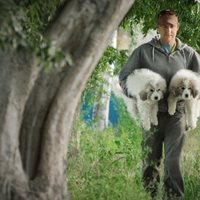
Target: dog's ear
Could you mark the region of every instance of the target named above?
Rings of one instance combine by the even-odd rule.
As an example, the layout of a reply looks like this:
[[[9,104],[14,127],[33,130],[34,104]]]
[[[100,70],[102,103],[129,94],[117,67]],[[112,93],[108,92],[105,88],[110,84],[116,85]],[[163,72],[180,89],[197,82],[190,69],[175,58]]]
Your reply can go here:
[[[147,100],[147,92],[143,91],[142,90],[139,94],[141,100],[143,101]]]
[[[171,87],[170,90],[171,95],[175,97],[179,96],[180,91],[179,90],[179,89],[175,87]]]
[[[192,95],[194,98],[198,95],[198,91],[196,89],[192,88],[191,91]]]
[[[198,95],[198,93],[196,85],[196,84],[198,84],[193,81],[191,81],[190,84],[191,89],[191,93],[194,98]]]

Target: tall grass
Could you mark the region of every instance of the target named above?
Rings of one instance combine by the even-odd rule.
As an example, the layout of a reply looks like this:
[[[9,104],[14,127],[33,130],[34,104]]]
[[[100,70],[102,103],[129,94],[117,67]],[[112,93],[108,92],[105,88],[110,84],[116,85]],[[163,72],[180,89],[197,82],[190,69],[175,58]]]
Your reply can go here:
[[[182,156],[182,169],[184,178],[185,186],[185,198],[183,199],[190,200],[199,200],[200,198],[200,126],[198,126],[194,131],[186,135],[186,139],[184,149]]]
[[[124,110],[123,106],[121,106],[121,116],[119,121],[119,125],[116,129],[111,127],[107,129],[102,133],[87,125],[80,120],[76,121],[74,128],[69,148],[68,156],[67,177],[68,186],[72,200],[149,200],[150,198],[144,191],[141,182],[141,140],[141,130],[132,120]],[[187,135],[185,146],[182,156],[182,168],[185,184],[185,200],[196,200],[200,199],[200,134],[196,131]],[[162,199],[162,187],[161,185],[160,194],[157,199]]]

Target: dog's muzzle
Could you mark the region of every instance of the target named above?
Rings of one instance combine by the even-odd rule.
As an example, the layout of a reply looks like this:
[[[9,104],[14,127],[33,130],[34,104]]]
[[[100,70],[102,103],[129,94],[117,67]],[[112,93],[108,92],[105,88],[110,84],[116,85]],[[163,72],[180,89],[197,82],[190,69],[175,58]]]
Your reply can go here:
[[[155,101],[158,101],[159,99],[158,95],[157,97],[156,95],[154,98]]]

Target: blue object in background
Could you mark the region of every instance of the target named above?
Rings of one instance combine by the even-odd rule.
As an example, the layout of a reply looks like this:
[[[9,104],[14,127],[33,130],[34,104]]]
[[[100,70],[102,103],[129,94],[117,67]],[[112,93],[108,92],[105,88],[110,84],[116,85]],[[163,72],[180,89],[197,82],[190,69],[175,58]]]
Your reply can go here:
[[[81,112],[83,120],[84,120],[87,124],[92,125],[92,120],[93,106],[90,102],[89,104],[88,102],[90,98],[90,93],[89,93],[85,95],[82,106]]]
[[[118,123],[119,116],[118,111],[119,113],[118,103],[117,99],[113,93],[112,93],[110,98],[109,109],[109,123],[113,125],[114,126],[116,126]]]
[[[119,110],[118,107],[117,99],[113,93],[111,93],[111,95],[109,105],[109,124],[113,126],[116,126],[118,124],[118,120],[119,116],[118,111]],[[82,105],[82,115],[83,119],[87,124],[92,125],[93,119],[92,121],[93,106],[88,103],[87,103],[90,97],[90,94],[87,94],[84,99],[84,101]]]

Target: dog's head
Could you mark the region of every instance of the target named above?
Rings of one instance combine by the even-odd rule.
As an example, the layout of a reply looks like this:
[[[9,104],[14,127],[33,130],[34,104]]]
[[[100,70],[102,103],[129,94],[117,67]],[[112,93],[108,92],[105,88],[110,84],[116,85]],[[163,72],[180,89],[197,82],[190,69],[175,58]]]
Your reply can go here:
[[[162,83],[158,83],[150,82],[147,84],[146,85],[145,89],[143,90],[139,93],[141,100],[146,101],[144,100],[158,101],[162,99],[166,90],[166,85],[164,81]]]
[[[178,80],[176,87],[175,85],[170,88],[170,91],[173,96],[178,97],[179,97],[184,100],[188,100],[192,98],[195,98],[199,93],[198,89],[197,91],[197,86],[196,82],[192,81],[194,80],[183,79],[179,81]]]

